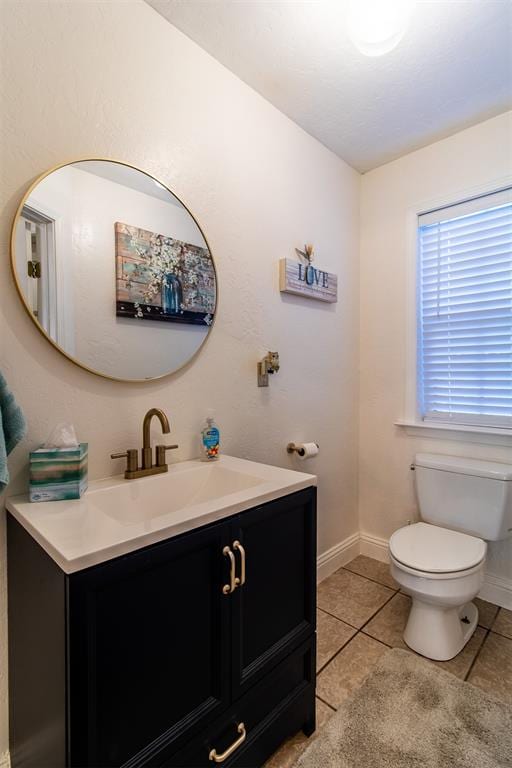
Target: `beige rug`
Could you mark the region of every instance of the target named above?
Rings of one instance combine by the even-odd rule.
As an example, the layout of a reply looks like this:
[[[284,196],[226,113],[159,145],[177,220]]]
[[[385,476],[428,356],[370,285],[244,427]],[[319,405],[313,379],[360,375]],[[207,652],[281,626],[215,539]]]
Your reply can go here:
[[[296,768],[509,768],[512,764],[512,707],[490,697],[475,687],[407,651],[394,649],[387,652],[359,689],[344,703],[302,755],[296,764]]]

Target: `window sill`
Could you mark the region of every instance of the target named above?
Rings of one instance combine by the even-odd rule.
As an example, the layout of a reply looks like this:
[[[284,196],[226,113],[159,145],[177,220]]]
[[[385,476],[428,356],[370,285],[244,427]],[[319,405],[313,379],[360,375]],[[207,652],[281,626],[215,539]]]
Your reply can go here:
[[[405,430],[406,434],[416,437],[424,437],[451,440],[503,446],[512,446],[512,430],[488,427],[483,427],[464,425],[455,425],[443,423],[435,424],[431,422],[427,423],[420,421],[403,419],[395,421],[395,425]]]

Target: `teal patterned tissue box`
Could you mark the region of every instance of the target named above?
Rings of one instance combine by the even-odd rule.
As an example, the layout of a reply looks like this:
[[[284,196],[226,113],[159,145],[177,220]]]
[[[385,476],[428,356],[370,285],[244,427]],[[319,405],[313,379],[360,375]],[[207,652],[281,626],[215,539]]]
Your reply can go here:
[[[30,501],[34,502],[79,499],[87,489],[88,483],[88,443],[81,443],[75,448],[68,448],[50,449],[40,448],[30,453],[30,474],[29,487]]]

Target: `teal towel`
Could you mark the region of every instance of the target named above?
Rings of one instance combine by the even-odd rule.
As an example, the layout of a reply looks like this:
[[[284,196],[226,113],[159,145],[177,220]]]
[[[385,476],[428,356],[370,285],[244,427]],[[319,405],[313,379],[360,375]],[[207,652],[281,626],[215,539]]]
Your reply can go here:
[[[26,435],[26,422],[20,407],[17,404],[2,374],[0,372],[0,492],[2,492],[9,482],[9,474],[7,464],[7,457],[17,444]]]

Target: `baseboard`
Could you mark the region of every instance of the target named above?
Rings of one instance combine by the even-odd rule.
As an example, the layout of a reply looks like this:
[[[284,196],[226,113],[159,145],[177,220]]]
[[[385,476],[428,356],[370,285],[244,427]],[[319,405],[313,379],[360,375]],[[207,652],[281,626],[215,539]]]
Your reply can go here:
[[[512,610],[512,581],[497,576],[490,573],[486,573],[484,579],[484,584],[478,596],[482,599],[505,608]],[[360,554],[366,555],[382,562],[389,562],[388,540],[361,532],[360,537]]]
[[[356,533],[335,545],[317,557],[317,582],[319,583],[335,571],[355,558],[360,552],[360,538],[359,533]]]
[[[484,583],[479,595],[480,598],[487,601],[508,609],[512,611],[512,581],[494,575],[486,572]]]
[[[0,754],[0,768],[10,768],[10,758],[9,751],[5,751],[4,753]]]
[[[360,534],[360,554],[364,555],[385,563],[389,562],[388,540],[362,532]]]

